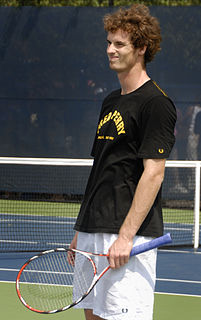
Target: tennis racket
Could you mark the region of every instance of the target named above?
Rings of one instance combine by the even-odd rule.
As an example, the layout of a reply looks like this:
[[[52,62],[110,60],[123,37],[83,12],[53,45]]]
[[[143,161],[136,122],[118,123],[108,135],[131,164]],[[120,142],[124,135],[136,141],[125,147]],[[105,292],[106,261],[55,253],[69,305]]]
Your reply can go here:
[[[101,273],[97,274],[97,269],[93,257],[96,256],[108,256],[105,254],[98,254],[62,248],[58,248],[51,250],[45,251],[34,256],[25,263],[21,268],[17,276],[16,283],[17,294],[24,306],[33,311],[45,314],[51,314],[69,309],[77,304],[85,298],[91,291],[104,274],[110,269],[109,264]],[[152,240],[143,244],[133,247],[130,255],[133,256],[166,244],[171,243],[171,238],[169,233],[163,236]],[[76,292],[79,292],[79,296],[75,296],[74,290],[75,286],[77,288]],[[74,277],[74,269],[76,269],[76,277]]]

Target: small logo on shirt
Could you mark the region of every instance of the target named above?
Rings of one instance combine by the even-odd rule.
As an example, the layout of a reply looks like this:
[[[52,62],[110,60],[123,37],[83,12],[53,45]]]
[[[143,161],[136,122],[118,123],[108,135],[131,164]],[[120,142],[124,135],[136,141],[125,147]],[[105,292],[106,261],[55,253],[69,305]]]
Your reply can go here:
[[[164,153],[164,149],[158,149],[158,151],[161,155],[162,154]]]
[[[122,313],[128,313],[128,309],[127,308],[123,308],[122,311]]]

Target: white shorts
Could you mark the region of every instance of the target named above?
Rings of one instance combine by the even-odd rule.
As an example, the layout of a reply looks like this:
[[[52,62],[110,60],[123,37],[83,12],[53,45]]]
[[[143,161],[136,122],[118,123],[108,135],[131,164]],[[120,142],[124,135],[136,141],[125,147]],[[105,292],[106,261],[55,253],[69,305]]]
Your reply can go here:
[[[154,292],[156,276],[156,267],[157,249],[154,249],[131,258],[127,264],[116,270],[110,270],[103,276],[89,295],[81,302],[75,308],[92,309],[94,314],[106,320],[151,320],[153,316]],[[114,234],[96,233],[91,234],[79,232],[78,238],[77,249],[99,253],[106,253],[113,242],[114,242],[118,235]],[[108,264],[107,258],[99,257],[96,260],[96,264],[99,274]],[[153,239],[148,237],[136,236],[133,243],[137,245]]]

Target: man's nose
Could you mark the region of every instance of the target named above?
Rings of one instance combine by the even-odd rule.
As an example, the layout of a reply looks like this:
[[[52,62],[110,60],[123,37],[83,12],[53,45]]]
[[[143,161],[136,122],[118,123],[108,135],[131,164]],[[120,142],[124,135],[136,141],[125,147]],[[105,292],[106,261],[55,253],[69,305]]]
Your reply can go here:
[[[108,54],[116,52],[115,51],[115,46],[111,43],[112,44],[108,44],[107,48],[107,52]]]

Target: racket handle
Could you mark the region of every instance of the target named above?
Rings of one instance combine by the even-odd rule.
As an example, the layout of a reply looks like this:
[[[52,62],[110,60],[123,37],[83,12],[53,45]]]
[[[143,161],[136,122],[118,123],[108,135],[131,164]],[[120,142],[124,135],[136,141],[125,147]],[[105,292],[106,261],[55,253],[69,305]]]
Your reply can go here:
[[[144,252],[158,247],[163,245],[171,243],[172,241],[170,234],[171,233],[167,233],[166,235],[159,237],[147,242],[134,247],[133,248],[131,251],[130,256],[133,256]]]

